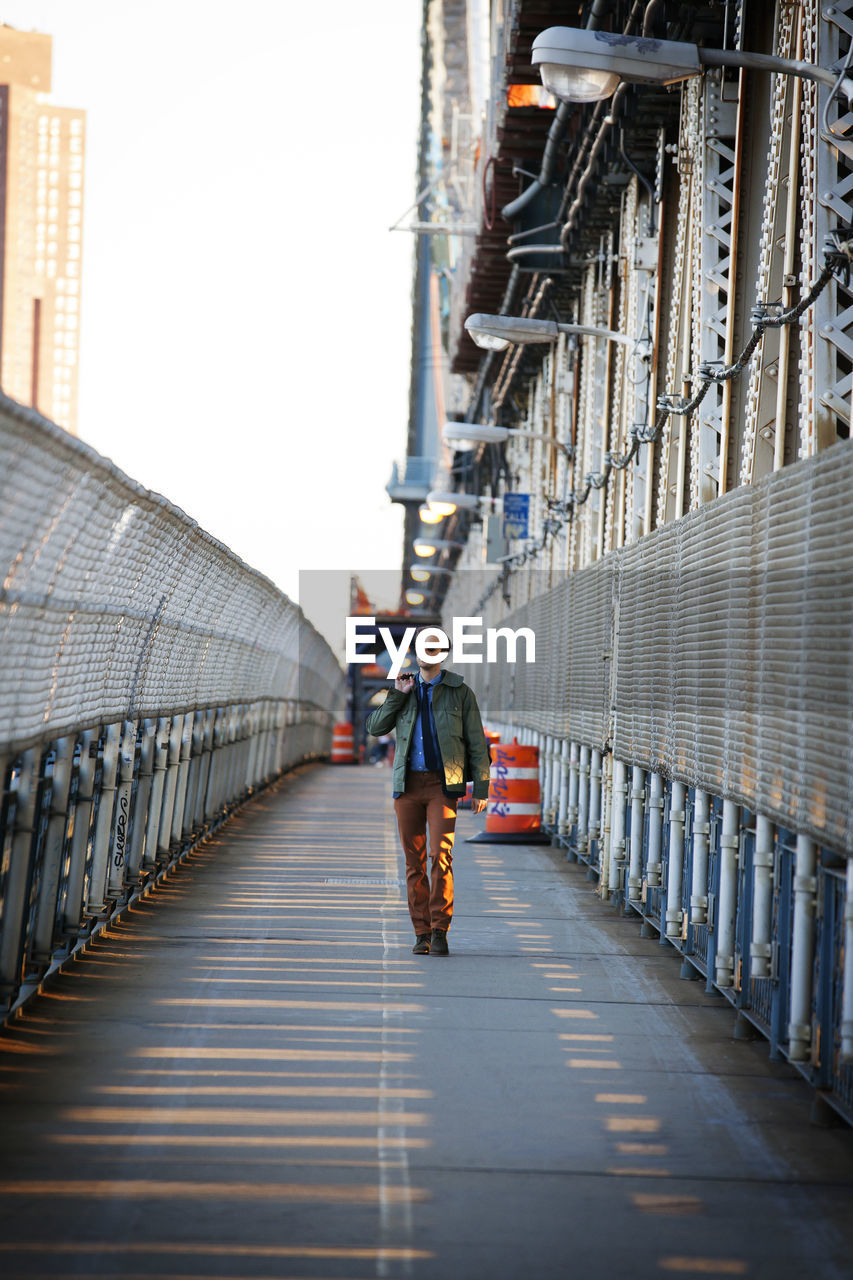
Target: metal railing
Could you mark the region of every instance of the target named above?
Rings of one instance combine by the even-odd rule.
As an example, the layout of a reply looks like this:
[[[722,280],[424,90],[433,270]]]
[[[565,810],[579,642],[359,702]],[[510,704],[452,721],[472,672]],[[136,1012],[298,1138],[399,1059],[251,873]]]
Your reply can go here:
[[[790,1058],[830,1104],[853,1121],[853,764],[850,749],[853,714],[853,538],[853,442],[845,441],[718,499],[563,579],[534,573],[512,575],[505,596],[482,592],[487,624],[530,629],[536,635],[536,662],[471,667],[469,678],[489,724],[507,737],[539,746],[544,822],[570,855],[591,866],[602,898],[638,914],[685,957],[685,975],[701,972],[740,1012],[739,1028],[752,1023],[769,1037],[773,1052]],[[479,575],[456,574],[444,616],[477,614],[470,597],[482,584]]]
[[[0,645],[0,1013],[15,1006],[99,926],[220,825],[237,806],[295,764],[329,754],[332,723],[342,710],[343,674],[329,646],[290,600],[161,497],[140,488],[104,459],[33,412],[0,396],[0,447],[6,463],[0,484]]]
[[[768,1038],[772,1057],[786,1057],[819,1092],[817,1097],[853,1122],[853,984],[850,959],[853,942],[853,861],[744,807],[618,759],[591,746],[527,733],[518,736],[539,742],[545,826],[570,859],[589,865],[604,899],[643,918],[644,931],[652,930],[682,955],[682,978],[706,978],[706,988],[723,994],[737,1012],[734,1038],[750,1038],[754,1027]]]

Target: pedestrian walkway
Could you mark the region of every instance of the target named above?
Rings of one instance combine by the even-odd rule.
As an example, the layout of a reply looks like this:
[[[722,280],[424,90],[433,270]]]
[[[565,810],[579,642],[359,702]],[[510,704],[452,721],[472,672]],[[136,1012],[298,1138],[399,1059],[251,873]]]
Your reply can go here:
[[[0,1275],[14,1277],[414,1278],[418,1280],[609,1280],[709,1276],[842,1280],[853,1275],[853,1133],[810,1126],[811,1091],[787,1065],[770,1063],[764,1042],[733,1042],[734,1013],[724,999],[680,978],[678,957],[595,897],[584,870],[549,848],[466,844],[484,819],[460,814],[455,857],[457,905],[448,957],[414,957],[387,770],[323,766],[299,770],[259,798],[93,945],[2,1039],[0,1058]]]

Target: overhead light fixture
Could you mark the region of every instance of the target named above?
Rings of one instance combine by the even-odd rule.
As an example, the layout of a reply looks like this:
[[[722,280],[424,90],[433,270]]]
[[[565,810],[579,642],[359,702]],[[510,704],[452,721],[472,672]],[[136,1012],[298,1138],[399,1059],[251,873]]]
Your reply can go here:
[[[849,101],[853,95],[853,81],[845,77],[839,82],[838,74],[816,64],[737,50],[718,50],[687,43],[558,26],[543,30],[533,41],[531,59],[533,65],[538,66],[544,87],[564,102],[590,102],[610,98],[621,82],[669,85],[700,75],[704,67],[727,67],[760,70],[794,75],[833,87],[837,84]]]
[[[413,565],[409,567],[409,574],[415,582],[422,583],[428,582],[433,576],[442,574],[447,575],[451,575],[454,571],[446,567]]]
[[[429,539],[417,538],[413,544],[413,549],[416,555],[423,558],[427,558],[433,555],[438,551],[449,550],[459,550],[463,549],[463,544],[459,542],[439,539]]]
[[[551,343],[556,341],[561,333],[593,337],[630,346],[643,345],[644,341],[601,327],[559,322],[541,319],[476,313],[466,319],[464,327],[478,346],[488,350],[502,350],[514,343]]]
[[[429,525],[439,524],[445,517],[445,515],[427,505],[424,505],[419,508],[419,516],[422,523]]]
[[[439,511],[444,515],[453,515],[458,509],[469,510],[478,510],[482,502],[492,501],[489,497],[461,492],[453,492],[431,491],[427,496],[427,503],[432,510]]]
[[[487,424],[459,422],[449,422],[444,425],[442,436],[445,442],[459,448],[466,448],[478,443],[503,443],[513,439],[524,439],[541,442],[563,451],[569,458],[573,455],[569,446],[549,435],[522,429],[514,429]]]
[[[453,498],[453,495],[439,494],[435,491],[431,491],[427,496],[427,507],[441,519],[445,518],[455,513],[457,509],[457,504]]]

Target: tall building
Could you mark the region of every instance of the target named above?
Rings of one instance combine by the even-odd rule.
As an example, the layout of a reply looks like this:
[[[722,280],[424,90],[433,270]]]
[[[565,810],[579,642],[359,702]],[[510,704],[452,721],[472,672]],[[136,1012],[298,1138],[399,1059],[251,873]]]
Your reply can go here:
[[[51,36],[0,26],[0,388],[20,403],[30,405],[74,434],[77,429],[77,412],[85,127],[85,112],[50,103],[52,44]]]

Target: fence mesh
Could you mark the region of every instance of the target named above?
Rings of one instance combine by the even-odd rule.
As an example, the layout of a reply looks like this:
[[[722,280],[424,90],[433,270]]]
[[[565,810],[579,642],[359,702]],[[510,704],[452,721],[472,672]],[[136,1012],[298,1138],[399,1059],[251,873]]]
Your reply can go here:
[[[619,758],[740,803],[839,850],[853,853],[853,444],[844,442],[748,487],[742,487],[575,574],[500,619],[502,625],[534,627],[537,637],[537,666],[477,673],[476,687],[486,717],[614,751]]]
[[[102,457],[35,413],[0,395],[0,447],[4,461],[0,484],[0,562],[4,575],[0,597],[0,751],[7,752],[87,726],[214,705],[270,698],[307,701],[337,715],[343,696],[343,675],[333,653],[291,600],[163,498],[140,487]]]

